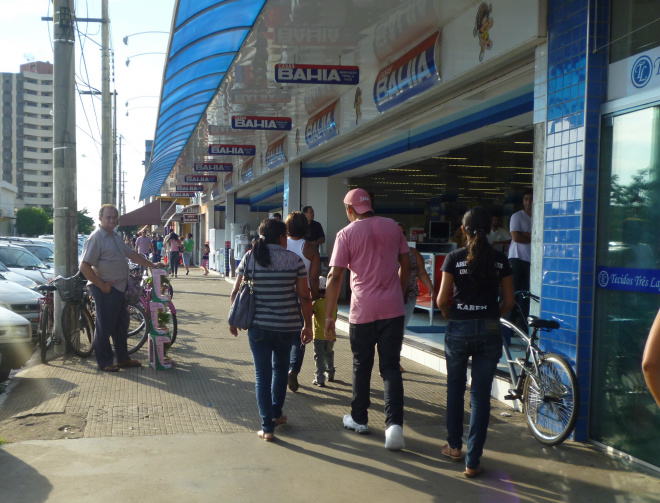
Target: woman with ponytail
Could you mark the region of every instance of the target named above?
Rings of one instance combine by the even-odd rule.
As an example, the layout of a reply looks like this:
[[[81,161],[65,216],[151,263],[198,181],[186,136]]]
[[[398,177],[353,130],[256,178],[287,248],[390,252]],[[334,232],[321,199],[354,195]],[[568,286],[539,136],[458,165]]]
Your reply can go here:
[[[247,333],[255,367],[255,384],[258,407],[262,422],[262,428],[258,433],[259,437],[267,441],[273,441],[275,426],[287,423],[287,417],[282,412],[285,399],[288,379],[289,358],[294,338],[300,338],[304,345],[312,341],[312,311],[311,298],[307,281],[307,272],[303,260],[293,252],[287,250],[287,228],[284,222],[268,218],[259,225],[259,237],[253,243],[253,248],[243,258],[237,269],[238,276],[230,298],[233,303],[245,274],[254,282],[255,312],[252,324]],[[234,336],[238,336],[238,329],[230,325],[230,331]]]
[[[471,413],[467,447],[465,476],[469,478],[475,477],[483,471],[480,461],[486,438],[490,414],[490,395],[495,372],[502,353],[502,340],[499,319],[512,309],[514,302],[511,269],[506,255],[492,248],[487,238],[491,221],[490,215],[484,208],[476,207],[464,213],[462,229],[465,239],[465,247],[449,253],[442,266],[443,275],[437,303],[448,323],[445,338],[445,346],[447,373],[447,443],[442,449],[442,454],[456,461],[463,461],[462,448],[464,402],[468,361],[471,356]],[[497,297],[500,290],[502,295],[500,304]]]

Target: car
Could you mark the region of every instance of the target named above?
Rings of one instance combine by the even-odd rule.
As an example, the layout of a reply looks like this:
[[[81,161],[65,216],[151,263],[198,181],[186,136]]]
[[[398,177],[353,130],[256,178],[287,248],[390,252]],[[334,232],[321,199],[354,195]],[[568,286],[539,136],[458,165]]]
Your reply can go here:
[[[28,319],[32,326],[32,332],[33,342],[37,342],[38,315],[39,313],[39,299],[43,297],[41,293],[21,286],[6,280],[0,280],[0,306],[10,310]]]
[[[43,262],[47,267],[54,268],[54,253],[52,244],[42,243],[15,242],[15,244],[24,248],[30,252]]]
[[[12,369],[19,368],[25,364],[33,353],[34,349],[34,345],[32,341],[32,330],[30,322],[24,317],[11,311],[3,307],[0,307],[0,382],[5,381]]]
[[[20,274],[15,273],[9,270],[5,265],[0,262],[0,278],[17,284],[23,287],[33,290],[39,285],[27,277]]]
[[[27,277],[39,284],[43,284],[54,277],[54,270],[48,267],[35,256],[23,247],[8,243],[0,243],[0,261],[11,271]]]

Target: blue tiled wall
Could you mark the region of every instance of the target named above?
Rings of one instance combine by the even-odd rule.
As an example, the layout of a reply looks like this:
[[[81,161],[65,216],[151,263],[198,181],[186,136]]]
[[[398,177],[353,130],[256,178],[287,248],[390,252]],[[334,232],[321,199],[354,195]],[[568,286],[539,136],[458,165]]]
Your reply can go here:
[[[594,282],[600,106],[606,95],[607,59],[605,50],[593,52],[594,47],[603,47],[607,41],[609,14],[609,0],[548,0],[548,55],[546,152],[544,208],[542,300],[541,316],[559,319],[563,328],[543,337],[542,348],[565,355],[574,365],[580,386],[581,398],[580,416],[574,435],[575,440],[586,440],[590,392],[592,329]]]

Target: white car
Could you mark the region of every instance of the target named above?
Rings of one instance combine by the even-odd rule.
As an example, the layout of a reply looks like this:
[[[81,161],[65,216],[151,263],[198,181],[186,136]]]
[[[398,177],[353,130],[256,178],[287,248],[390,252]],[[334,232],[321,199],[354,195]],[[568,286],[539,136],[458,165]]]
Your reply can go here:
[[[15,368],[20,368],[25,364],[32,354],[34,350],[31,333],[32,331],[30,323],[27,319],[3,307],[0,307],[0,382],[6,380],[11,370]]]
[[[34,291],[6,280],[0,280],[0,306],[10,310],[28,319],[32,326],[32,336],[35,343],[37,340],[38,314],[39,309],[38,302],[43,295],[39,292]]]
[[[21,275],[25,276],[39,284],[44,284],[54,276],[54,270],[48,267],[31,253],[21,246],[10,244],[0,243],[0,261],[11,271]]]
[[[15,273],[9,270],[5,265],[0,262],[0,278],[17,284],[23,287],[34,290],[37,285],[38,284],[27,277],[20,274]]]

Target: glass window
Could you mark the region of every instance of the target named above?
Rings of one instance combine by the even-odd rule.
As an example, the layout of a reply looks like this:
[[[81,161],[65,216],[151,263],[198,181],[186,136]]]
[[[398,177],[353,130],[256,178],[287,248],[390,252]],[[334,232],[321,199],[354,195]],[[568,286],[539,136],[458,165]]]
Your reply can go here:
[[[612,0],[611,7],[611,28],[610,39],[612,43],[610,47],[610,63],[625,59],[631,56],[651,49],[660,46],[660,2],[653,0]]]
[[[590,423],[591,438],[660,467],[660,412],[647,389],[641,370],[641,359],[647,335],[660,305],[660,107],[652,107],[635,112],[604,118],[601,133],[601,156],[597,250],[597,274],[594,316],[593,371]]]

